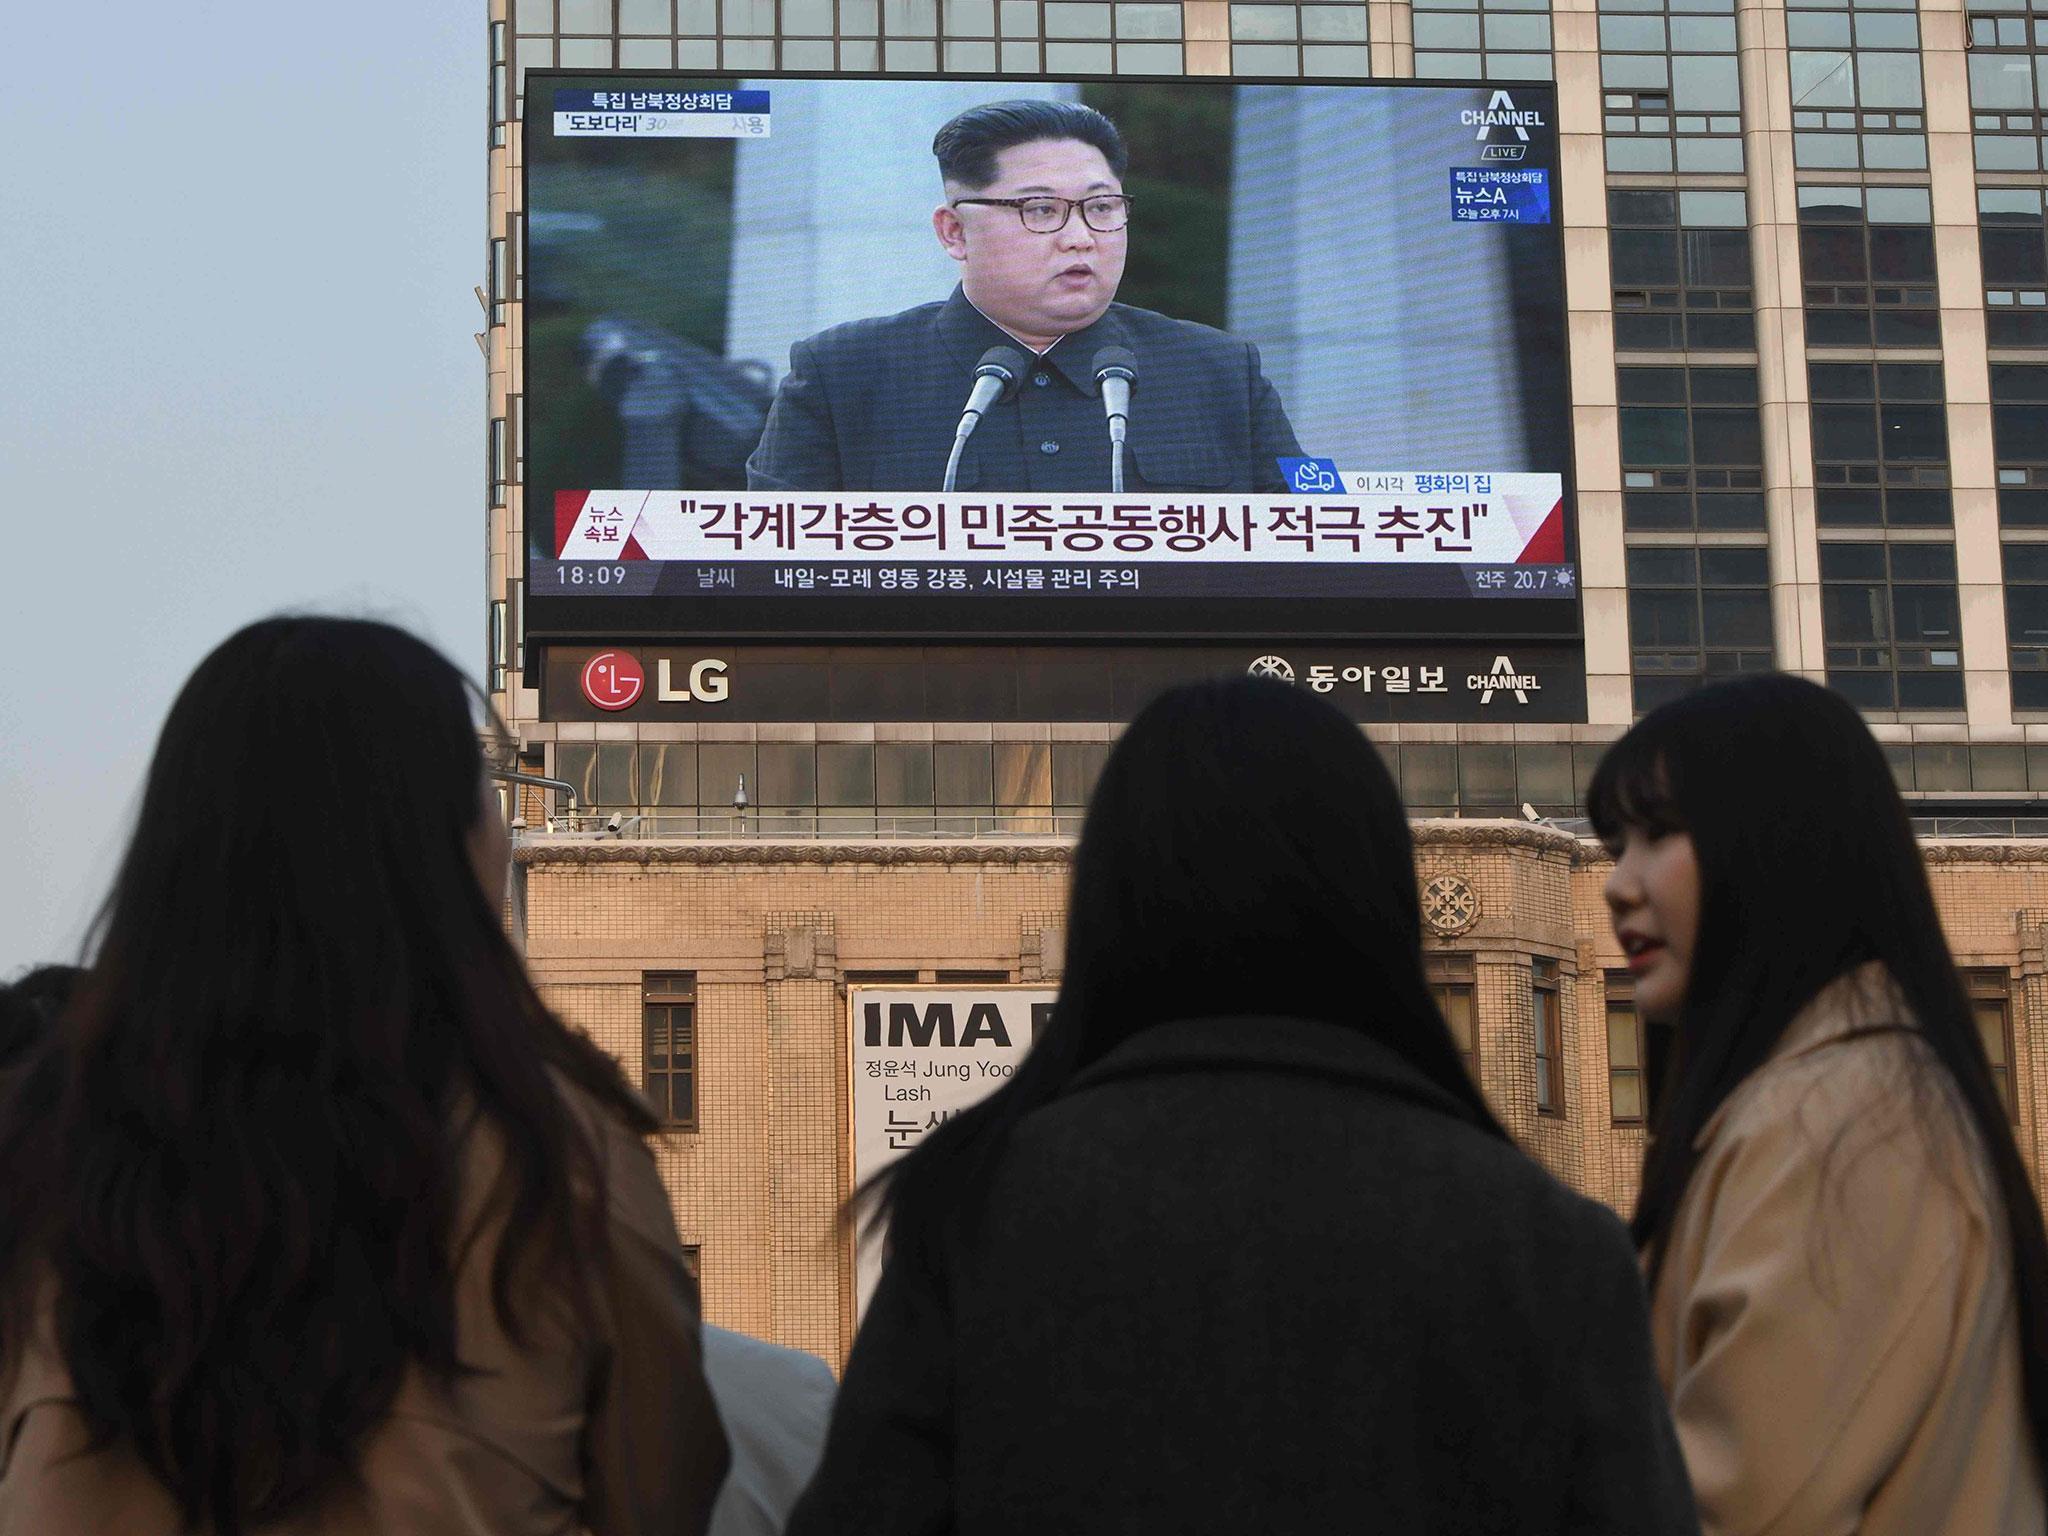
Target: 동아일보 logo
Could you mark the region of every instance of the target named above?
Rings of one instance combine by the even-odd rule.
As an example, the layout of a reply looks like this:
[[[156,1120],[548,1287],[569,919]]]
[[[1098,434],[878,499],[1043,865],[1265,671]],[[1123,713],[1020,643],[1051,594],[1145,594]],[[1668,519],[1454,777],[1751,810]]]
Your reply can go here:
[[[1516,108],[1509,92],[1496,88],[1484,110],[1468,109],[1460,113],[1463,126],[1477,128],[1476,141],[1483,146],[1480,158],[1487,161],[1519,161],[1525,158],[1530,140],[1528,129],[1546,127],[1541,111]],[[1502,142],[1495,142],[1496,133],[1501,134]]]

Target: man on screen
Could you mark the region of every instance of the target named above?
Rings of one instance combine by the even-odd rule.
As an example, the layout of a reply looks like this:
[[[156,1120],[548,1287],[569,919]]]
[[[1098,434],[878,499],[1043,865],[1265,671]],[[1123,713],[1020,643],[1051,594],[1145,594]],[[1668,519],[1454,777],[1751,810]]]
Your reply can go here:
[[[1013,392],[987,410],[960,457],[957,490],[1097,493],[1111,489],[1110,437],[1097,378],[1105,349],[1123,349],[1134,373],[1124,480],[1126,491],[1286,491],[1278,459],[1301,454],[1277,392],[1262,373],[1257,348],[1209,327],[1113,302],[1124,271],[1132,208],[1121,184],[1128,158],[1122,136],[1108,117],[1079,103],[1027,100],[977,106],[948,121],[933,140],[946,200],[932,215],[936,236],[961,273],[951,297],[890,316],[837,325],[797,343],[747,472],[750,489],[937,491],[979,363],[992,347],[1008,347],[1022,362]]]

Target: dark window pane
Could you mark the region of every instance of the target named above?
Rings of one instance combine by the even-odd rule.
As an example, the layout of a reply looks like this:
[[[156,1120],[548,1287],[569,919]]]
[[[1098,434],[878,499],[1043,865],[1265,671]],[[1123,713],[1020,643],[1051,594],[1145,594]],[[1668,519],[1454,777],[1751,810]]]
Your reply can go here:
[[[1902,709],[1961,709],[1964,704],[1964,681],[1960,670],[1927,672],[1902,671],[1898,678],[1898,707]]]
[[[1803,279],[1807,282],[1843,282],[1860,283],[1868,280],[1863,226],[1826,227],[1801,226],[1800,237]]]
[[[1994,363],[1990,368],[1992,400],[2000,404],[2027,402],[2048,403],[2048,365]]]
[[[751,743],[706,743],[699,746],[698,804],[701,809],[726,809],[731,808],[743,774],[747,783],[749,799],[756,801],[759,789],[754,759],[755,748]]]
[[[760,780],[751,797],[754,804],[765,807],[808,807],[816,805],[815,746],[809,743],[763,743],[758,747],[757,758]]]
[[[1698,498],[1698,519],[1700,528],[1708,530],[1759,529],[1765,527],[1764,500],[1760,491],[1723,494],[1701,493]]]
[[[2048,283],[2048,245],[2038,228],[2008,229],[1986,225],[1981,231],[1983,273],[1987,285],[2019,285]]]
[[[1814,456],[1816,461],[1875,461],[1878,456],[1876,415],[1869,407],[1815,405],[1811,411]]]
[[[1883,496],[1877,488],[1820,487],[1816,493],[1816,509],[1820,526],[1879,526],[1884,520]]]
[[[1879,397],[1887,403],[1918,401],[1941,402],[1945,396],[1944,371],[1941,363],[1917,363],[1888,362],[1876,364],[1876,371]]]
[[[1999,519],[2002,525],[2014,527],[2048,527],[2048,490],[2028,490],[2003,487],[1998,494]]]
[[[1694,463],[1702,465],[1732,464],[1760,465],[1762,461],[1760,418],[1754,409],[1738,410],[1695,410],[1692,421],[1695,440]]]
[[[1655,585],[1691,585],[1695,580],[1695,551],[1689,548],[1636,547],[1626,550],[1627,581],[1631,587]]]
[[[1904,644],[1917,641],[1953,645],[1959,637],[1959,602],[1955,589],[1939,586],[1895,586],[1892,591],[1896,638]]]
[[[1766,585],[1768,581],[1768,552],[1763,548],[1710,548],[1700,550],[1700,569],[1702,582],[1707,585]]]
[[[1935,348],[1941,344],[1938,310],[1931,309],[1877,310],[1874,317],[1875,345],[1886,346]]]
[[[1693,522],[1691,498],[1683,493],[1667,493],[1628,491],[1624,493],[1624,528],[1630,531],[1657,531],[1690,529]],[[1702,497],[1702,517],[1705,513],[1704,502],[1710,499]]]
[[[1681,368],[1655,367],[1624,367],[1617,370],[1618,399],[1624,405],[1643,405],[1683,403],[1686,397],[1685,369]]]
[[[1820,568],[1823,581],[1884,580],[1887,574],[1884,545],[1867,543],[1823,543],[1820,547]]]
[[[1611,190],[1609,194],[1610,223],[1614,225],[1672,225],[1676,223],[1676,196],[1674,192],[1658,190]]]
[[[1513,748],[1506,744],[1465,742],[1458,748],[1461,806],[1513,806],[1519,799],[1515,777]]]
[[[1822,589],[1824,636],[1828,642],[1839,644],[1875,643],[1888,639],[1888,621],[1885,603],[1886,588],[1880,586],[1828,585]]]
[[[1840,671],[1830,668],[1827,674],[1828,685],[1858,707],[1865,709],[1891,709],[1896,707],[1893,677],[1889,672],[1856,672]]]
[[[1623,407],[1619,412],[1622,461],[1629,465],[1681,465],[1691,462],[1686,410],[1682,408]]]
[[[2010,543],[2003,546],[2003,567],[2005,580],[2009,583],[2022,582],[2048,582],[2048,544],[2028,543]]]
[[[1658,351],[1679,350],[1682,346],[1682,324],[1686,317],[1676,313],[1658,313],[1618,310],[1615,315],[1615,344],[1619,350]]]
[[[1055,805],[1067,808],[1086,805],[1108,754],[1110,744],[1105,742],[1081,742],[1077,743],[1054,743],[1052,761],[1052,786]]]
[[[1904,581],[1955,581],[1957,573],[1954,546],[1946,543],[1899,543],[1891,546],[1891,568],[1894,579]]]
[[[1832,363],[1814,362],[1809,364],[1809,394],[1814,401],[1869,401],[1875,399],[1875,381],[1872,366],[1865,363]]]
[[[2013,405],[1995,404],[1993,408],[1993,430],[1996,458],[2001,463],[2035,463],[2048,461],[2048,407],[2038,404]]]
[[[1938,405],[1887,406],[1880,409],[1884,458],[1889,462],[1942,463],[1948,459],[1944,409]]]
[[[1876,282],[1896,282],[1933,283],[1936,277],[1933,232],[1929,226],[1874,225],[1869,228],[1871,279]]]
[[[1885,501],[1888,521],[1896,526],[1917,527],[1945,527],[1953,524],[1952,494],[1946,489],[1900,489],[1886,490]]]
[[[2008,586],[2005,593],[2009,640],[2015,644],[2048,645],[2048,587]]]
[[[1637,649],[1698,644],[1699,633],[1696,595],[1692,591],[1674,592],[1637,589],[1629,594],[1631,645]]]
[[[1752,313],[1723,313],[1692,311],[1685,316],[1687,345],[1696,350],[1748,350],[1755,346],[1755,321]],[[1620,332],[1618,327],[1617,338],[1618,346]]]
[[[1707,590],[1701,596],[1703,641],[1707,645],[1767,647],[1773,642],[1769,596],[1764,591],[1723,591]]]
[[[1810,346],[1868,346],[1872,335],[1868,310],[1807,310],[1807,341]]]
[[[1751,255],[1747,230],[1742,229],[1687,231],[1682,239],[1685,279],[1688,285],[1747,288],[1752,280]]]
[[[1691,395],[1695,405],[1755,404],[1758,399],[1757,371],[1750,368],[1695,368],[1690,371]]]
[[[1677,231],[1622,229],[1613,231],[1610,236],[1613,276],[1616,286],[1677,286],[1681,281]]]

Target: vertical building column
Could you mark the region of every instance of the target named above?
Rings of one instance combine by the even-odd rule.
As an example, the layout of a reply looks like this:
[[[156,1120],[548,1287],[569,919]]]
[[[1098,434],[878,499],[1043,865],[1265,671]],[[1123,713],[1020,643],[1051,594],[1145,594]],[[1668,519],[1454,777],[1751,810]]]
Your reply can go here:
[[[1820,681],[1825,675],[1802,294],[1785,12],[1775,0],[1738,0],[1737,19],[1754,277],[1766,512],[1770,552],[1773,618],[1779,666]]]
[[[1967,55],[1967,23],[1962,0],[1923,0],[1920,11],[1930,173],[1942,339],[1967,718],[1972,731],[2013,725],[1998,513]]]
[[[838,1303],[842,1267],[837,1220],[843,1195],[837,1134],[842,1008],[838,997],[835,924],[831,913],[768,915],[764,937],[770,1115],[771,1197],[774,1227],[774,1340],[833,1360],[841,1356],[841,1309]]]
[[[1406,0],[1368,0],[1368,39],[1371,72],[1375,78],[1412,78],[1414,73],[1413,26],[1412,10]]]
[[[2048,1033],[2048,926],[2048,911],[2024,909],[2015,914],[2020,946],[2020,973],[2011,994],[2012,1040],[2011,1067],[2020,1114],[2016,1135],[2038,1192],[2048,1199],[2048,1071],[2042,1070],[2048,1054],[2039,1044]]]
[[[1185,68],[1189,75],[1228,75],[1230,71],[1230,25],[1228,0],[1182,0]]]
[[[1582,608],[1587,675],[1588,723],[1625,726],[1633,719],[1622,506],[1622,481],[1616,377],[1596,0],[1555,0],[1553,30],[1564,241]]]

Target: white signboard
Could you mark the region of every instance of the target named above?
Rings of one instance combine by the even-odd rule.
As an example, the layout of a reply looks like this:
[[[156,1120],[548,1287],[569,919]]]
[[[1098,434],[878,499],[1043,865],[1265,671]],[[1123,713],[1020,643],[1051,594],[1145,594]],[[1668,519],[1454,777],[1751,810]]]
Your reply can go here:
[[[961,988],[892,986],[849,988],[849,1006],[853,1183],[856,1188],[910,1150],[946,1119],[980,1100],[1012,1076],[1050,1010],[1055,994],[1051,989],[999,986]],[[860,1242],[856,1257],[856,1316],[863,1310],[881,1270],[880,1236]]]

